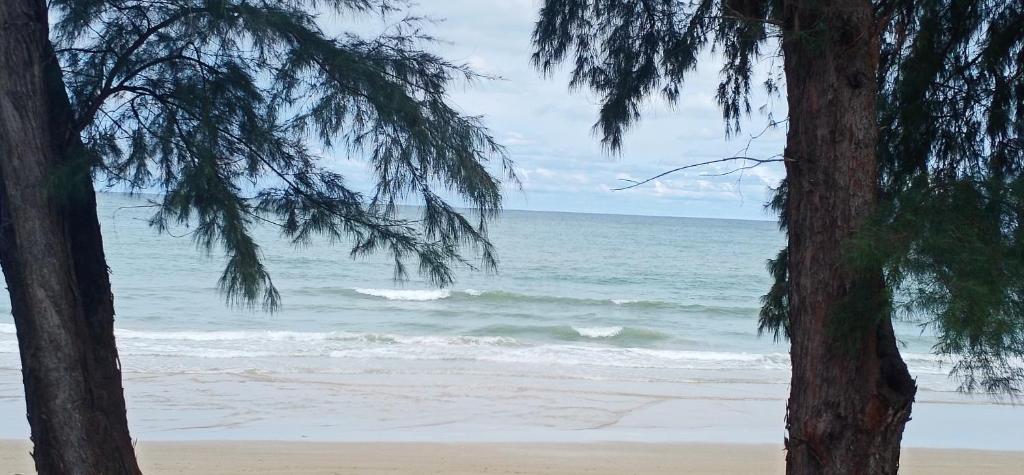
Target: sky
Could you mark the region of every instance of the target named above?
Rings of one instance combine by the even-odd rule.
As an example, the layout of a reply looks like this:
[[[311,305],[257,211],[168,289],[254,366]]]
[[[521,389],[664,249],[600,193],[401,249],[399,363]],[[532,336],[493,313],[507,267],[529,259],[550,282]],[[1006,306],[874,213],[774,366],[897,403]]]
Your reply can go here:
[[[771,163],[724,176],[713,176],[742,166],[734,161],[675,173],[627,191],[612,190],[625,184],[621,179],[645,179],[676,167],[738,155],[767,158],[783,152],[784,128],[765,129],[771,122],[787,116],[784,98],[766,96],[758,86],[750,101],[754,111],[737,136],[727,140],[721,112],[714,100],[720,62],[710,53],[686,83],[678,103],[669,105],[658,97],[646,104],[640,124],[627,132],[621,152],[613,155],[604,150],[592,127],[597,118],[599,97],[589,91],[569,91],[567,67],[545,78],[530,63],[532,29],[539,12],[540,0],[430,0],[411,6],[411,13],[437,19],[423,28],[441,41],[426,48],[453,62],[468,64],[480,73],[501,78],[452,86],[451,101],[465,113],[482,116],[495,138],[507,148],[522,184],[521,189],[505,188],[505,209],[746,219],[775,219],[763,208],[769,192],[785,174],[780,163]],[[328,31],[365,31],[373,20],[344,16],[321,18]],[[334,153],[329,160],[353,181],[366,180],[365,164]]]

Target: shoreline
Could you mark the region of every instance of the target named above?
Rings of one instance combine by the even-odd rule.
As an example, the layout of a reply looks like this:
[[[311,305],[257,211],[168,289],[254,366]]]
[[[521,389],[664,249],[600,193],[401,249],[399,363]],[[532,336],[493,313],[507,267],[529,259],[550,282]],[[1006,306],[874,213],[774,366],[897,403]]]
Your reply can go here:
[[[409,474],[440,473],[458,475],[485,473],[495,474],[608,475],[626,473],[648,474],[691,473],[739,474],[748,473],[784,473],[784,452],[781,445],[766,444],[634,443],[361,443],[250,441],[140,442],[137,447],[140,463],[146,474],[287,474]],[[983,473],[996,475],[1018,473],[1024,462],[1024,452],[948,449],[904,448],[901,466],[901,474],[937,474]],[[0,439],[0,474],[33,473],[28,441]]]
[[[228,369],[223,372],[125,372],[125,390],[131,434],[140,441],[225,441],[266,440],[341,443],[420,443],[555,444],[561,443],[722,444],[780,444],[785,435],[784,422],[788,384],[764,382],[765,371],[652,370],[579,367],[540,367],[523,364],[455,361],[353,360],[331,372],[293,372]],[[919,381],[922,386],[903,440],[905,447],[1016,451],[1024,451],[1024,441],[1018,435],[1024,414],[1018,406],[946,392],[935,392]],[[0,369],[0,421],[0,439],[27,440],[29,434],[20,375]],[[270,366],[272,361],[260,360],[247,363],[248,368]]]

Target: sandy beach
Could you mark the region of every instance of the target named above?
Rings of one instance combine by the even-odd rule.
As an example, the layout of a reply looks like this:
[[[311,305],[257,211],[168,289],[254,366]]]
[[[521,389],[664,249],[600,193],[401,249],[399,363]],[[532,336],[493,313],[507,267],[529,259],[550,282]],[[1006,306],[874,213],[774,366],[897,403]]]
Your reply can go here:
[[[784,473],[784,451],[777,445],[595,443],[591,444],[439,444],[417,443],[338,443],[209,441],[205,442],[160,442],[140,443],[138,447],[143,471],[148,474],[448,474],[456,475],[497,474],[619,475],[624,474],[747,474]],[[1024,463],[1024,452],[1010,452],[911,448],[904,451],[902,474],[1017,474]],[[7,440],[0,442],[0,475],[33,473],[28,442]]]
[[[396,287],[387,260],[340,265],[327,242],[298,250],[267,228],[265,253],[273,258],[275,281],[288,301],[279,314],[256,314],[225,306],[213,285],[221,275],[187,240],[153,236],[142,201],[107,194],[101,203],[108,244],[118,306],[117,337],[129,423],[146,474],[588,474],[783,473],[783,441],[791,368],[787,344],[756,335],[760,296],[771,284],[762,264],[784,244],[775,223],[552,213],[510,212],[494,230],[505,256],[500,276],[467,275],[452,289],[435,289],[419,281]],[[929,352],[935,340],[913,325],[902,327],[901,348],[919,389],[903,441],[907,448],[903,474],[1017,474],[1024,465],[1024,409],[1008,400],[958,393],[947,363]],[[32,472],[22,372],[15,325],[0,320],[0,475]],[[621,253],[622,235],[647,244],[635,252]],[[11,312],[0,298],[0,318]]]

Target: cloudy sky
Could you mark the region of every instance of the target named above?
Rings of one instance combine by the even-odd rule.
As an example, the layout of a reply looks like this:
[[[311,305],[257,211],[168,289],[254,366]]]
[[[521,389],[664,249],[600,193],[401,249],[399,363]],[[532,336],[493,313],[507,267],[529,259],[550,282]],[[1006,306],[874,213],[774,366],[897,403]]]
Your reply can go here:
[[[592,127],[597,117],[598,97],[586,91],[568,91],[566,70],[544,78],[530,65],[530,35],[539,10],[540,0],[430,0],[413,7],[415,13],[445,20],[428,25],[428,32],[445,41],[430,48],[453,62],[467,63],[482,73],[502,77],[498,80],[461,85],[452,90],[452,101],[467,113],[482,116],[496,138],[508,148],[523,185],[521,190],[507,190],[506,209],[757,219],[772,219],[763,209],[769,186],[775,186],[784,174],[780,164],[774,163],[726,176],[708,176],[733,170],[739,164],[729,163],[676,173],[627,191],[611,191],[622,184],[621,178],[642,179],[682,165],[742,154],[766,159],[783,151],[784,130],[772,129],[752,140],[751,135],[762,132],[771,119],[758,111],[745,123],[743,133],[727,141],[720,111],[714,101],[719,65],[711,55],[689,80],[678,103],[673,106],[654,99],[647,106],[641,123],[627,134],[621,154],[611,155],[602,150]],[[785,101],[758,93],[751,100],[755,110],[765,105],[775,119],[785,118]],[[347,173],[359,176],[361,163],[336,158]],[[352,17],[323,19],[332,26],[352,30]]]

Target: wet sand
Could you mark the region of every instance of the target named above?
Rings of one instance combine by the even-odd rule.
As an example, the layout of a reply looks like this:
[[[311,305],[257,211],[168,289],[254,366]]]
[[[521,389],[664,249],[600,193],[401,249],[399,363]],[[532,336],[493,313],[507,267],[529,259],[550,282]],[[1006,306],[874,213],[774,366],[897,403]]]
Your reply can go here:
[[[449,474],[457,475],[486,474],[616,475],[623,474],[743,474],[784,473],[784,452],[780,446],[769,445],[608,443],[550,444],[528,443],[444,444],[418,443],[329,443],[297,442],[196,441],[192,442],[145,442],[139,444],[138,451],[143,471],[148,474]],[[1012,452],[910,448],[905,450],[901,474],[1018,474],[1024,463],[1024,452]],[[33,473],[27,441],[0,441],[0,474]]]

